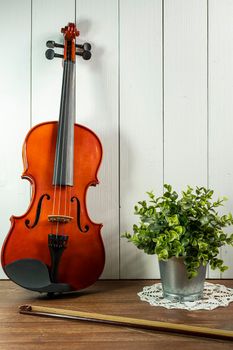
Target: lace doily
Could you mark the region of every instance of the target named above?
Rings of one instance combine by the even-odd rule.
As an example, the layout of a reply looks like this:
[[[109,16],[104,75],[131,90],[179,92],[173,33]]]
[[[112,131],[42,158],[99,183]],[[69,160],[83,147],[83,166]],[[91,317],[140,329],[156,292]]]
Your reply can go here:
[[[164,307],[168,309],[183,309],[192,311],[193,310],[212,310],[220,306],[225,307],[229,305],[229,303],[233,301],[233,289],[225,287],[224,285],[216,284],[205,282],[204,286],[203,299],[191,302],[176,302],[163,298],[162,285],[159,283],[149,286],[144,287],[142,291],[138,293],[138,295],[142,301],[145,301],[149,303],[153,306],[157,306]]]

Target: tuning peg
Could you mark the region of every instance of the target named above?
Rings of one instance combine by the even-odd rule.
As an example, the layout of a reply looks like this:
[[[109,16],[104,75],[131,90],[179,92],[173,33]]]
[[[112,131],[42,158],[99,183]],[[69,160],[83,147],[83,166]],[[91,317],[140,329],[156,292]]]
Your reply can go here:
[[[46,58],[50,60],[54,58],[54,57],[63,58],[64,56],[60,54],[57,54],[53,51],[55,50],[49,49],[47,50],[46,50],[45,54]]]
[[[79,44],[77,44],[76,47],[82,49],[86,51],[90,51],[91,49],[91,44],[89,43],[85,43],[81,45]]]
[[[46,42],[46,46],[49,48],[59,47],[60,48],[64,48],[64,45],[56,43],[55,41],[50,40]]]
[[[86,50],[84,50],[82,56],[84,60],[89,60],[90,59],[92,54],[91,53],[90,51]]]
[[[87,50],[88,51],[82,50],[84,51],[78,51],[77,50],[76,55],[82,56],[84,60],[89,60],[91,57],[91,52]]]

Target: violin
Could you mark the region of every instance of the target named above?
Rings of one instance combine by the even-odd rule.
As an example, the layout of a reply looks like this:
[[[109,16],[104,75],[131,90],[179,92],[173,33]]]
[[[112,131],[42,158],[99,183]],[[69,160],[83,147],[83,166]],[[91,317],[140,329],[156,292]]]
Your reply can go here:
[[[99,139],[92,130],[75,123],[75,70],[76,56],[82,56],[86,61],[91,58],[91,45],[87,43],[80,45],[75,42],[80,33],[74,23],[70,23],[61,30],[64,37],[64,44],[58,44],[51,40],[47,41],[46,58],[51,59],[58,57],[63,59],[63,75],[60,108],[59,121],[46,122],[35,126],[28,132],[23,145],[23,161],[24,169],[22,178],[30,181],[32,192],[29,208],[23,216],[11,216],[11,227],[2,247],[1,258],[2,267],[7,276],[15,283],[29,290],[50,293],[61,293],[80,290],[89,286],[95,282],[103,271],[105,260],[105,253],[101,233],[102,224],[94,223],[89,217],[86,205],[86,194],[89,186],[94,186],[98,184],[97,174],[102,158],[102,146]],[[62,48],[63,54],[54,53],[54,47]]]

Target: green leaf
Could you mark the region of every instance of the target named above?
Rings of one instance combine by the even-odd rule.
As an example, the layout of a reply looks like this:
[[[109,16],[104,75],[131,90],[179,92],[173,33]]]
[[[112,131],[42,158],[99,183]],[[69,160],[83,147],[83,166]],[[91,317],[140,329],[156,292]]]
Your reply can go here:
[[[209,219],[208,216],[202,216],[200,219],[201,224],[204,225],[208,224],[209,223]]]
[[[173,191],[172,190],[172,186],[168,184],[164,184],[164,188],[169,192]]]
[[[154,191],[149,191],[151,192],[146,192],[151,199],[153,200],[155,197],[154,193],[152,192]]]
[[[175,226],[174,229],[180,236],[184,231],[183,227],[178,225],[179,226]]]
[[[162,249],[158,255],[158,259],[161,260],[167,260],[168,256],[168,251],[166,249]]]
[[[179,225],[179,220],[177,215],[175,214],[176,215],[166,217],[166,219],[168,223],[169,226],[172,226]]]
[[[200,241],[199,240],[198,245],[200,251],[204,251],[208,250],[208,243],[207,243]]]

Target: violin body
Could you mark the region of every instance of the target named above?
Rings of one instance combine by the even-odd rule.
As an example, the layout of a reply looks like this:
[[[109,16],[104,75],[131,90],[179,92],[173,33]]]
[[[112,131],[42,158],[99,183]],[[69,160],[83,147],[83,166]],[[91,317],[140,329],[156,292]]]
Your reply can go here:
[[[47,266],[51,266],[51,256],[48,245],[48,236],[51,232],[51,226],[48,222],[48,216],[54,211],[63,213],[67,210],[64,203],[70,203],[70,215],[73,219],[67,223],[59,223],[59,233],[67,234],[69,237],[67,246],[62,255],[57,274],[57,280],[69,285],[71,290],[79,290],[88,286],[95,282],[103,270],[104,264],[104,249],[100,233],[101,225],[90,221],[85,202],[88,186],[98,184],[97,173],[102,157],[102,149],[100,141],[92,131],[80,125],[75,124],[74,139],[74,185],[68,189],[63,186],[60,193],[56,195],[56,201],[54,206],[54,187],[52,183],[53,169],[50,165],[54,163],[58,126],[58,122],[48,122],[36,126],[27,134],[23,148],[24,173],[21,177],[30,180],[32,187],[32,196],[30,206],[25,214],[18,217],[12,215],[11,220],[12,226],[3,246],[2,255],[2,264],[3,268],[7,265],[19,260],[27,258],[43,261]],[[72,201],[72,197],[79,199],[79,206],[76,199]],[[41,203],[40,212],[37,206]]]
[[[32,186],[31,202],[27,211],[23,216],[11,216],[11,228],[2,247],[1,260],[4,271],[12,281],[27,289],[40,292],[52,293],[60,293],[79,290],[89,286],[95,282],[103,271],[105,259],[105,253],[100,231],[102,225],[95,223],[89,218],[86,203],[86,195],[89,186],[94,186],[98,183],[97,174],[102,158],[102,147],[99,139],[90,129],[75,123],[75,112],[76,56],[82,56],[86,61],[91,58],[91,46],[88,42],[81,45],[76,43],[76,38],[80,34],[73,22],[61,29],[64,36],[64,45],[50,40],[45,45],[50,48],[45,53],[46,59],[63,58],[63,73],[59,119],[59,122],[48,122],[40,124],[31,129],[26,137],[23,148],[23,155],[24,171],[22,177],[29,180]],[[63,48],[63,54],[54,53],[53,47]]]

